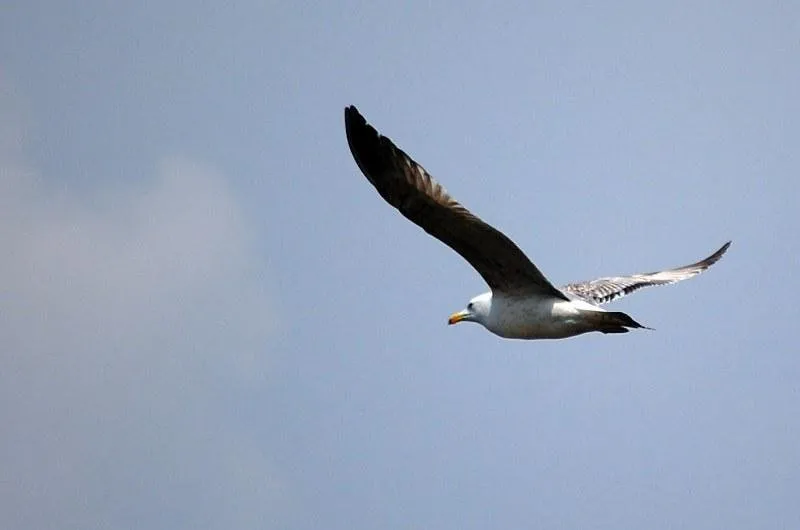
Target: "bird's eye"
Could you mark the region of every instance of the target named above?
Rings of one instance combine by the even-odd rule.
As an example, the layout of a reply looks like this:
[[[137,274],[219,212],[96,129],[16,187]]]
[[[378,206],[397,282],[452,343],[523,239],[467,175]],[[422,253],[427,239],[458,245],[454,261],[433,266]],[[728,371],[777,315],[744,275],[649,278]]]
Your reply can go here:
[[[468,310],[472,310],[473,309],[473,305],[474,305],[471,301],[469,304],[468,302],[467,308]]]

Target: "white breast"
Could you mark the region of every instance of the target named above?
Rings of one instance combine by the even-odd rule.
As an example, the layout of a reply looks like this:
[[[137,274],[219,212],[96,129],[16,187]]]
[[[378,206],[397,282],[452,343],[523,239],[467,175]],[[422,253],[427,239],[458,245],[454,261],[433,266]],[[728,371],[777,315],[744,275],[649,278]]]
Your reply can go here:
[[[563,338],[587,332],[591,329],[581,317],[581,311],[604,311],[599,308],[581,300],[564,301],[553,298],[530,297],[505,297],[495,296],[492,301],[492,308],[485,327],[490,331],[502,337],[527,339],[546,338]]]

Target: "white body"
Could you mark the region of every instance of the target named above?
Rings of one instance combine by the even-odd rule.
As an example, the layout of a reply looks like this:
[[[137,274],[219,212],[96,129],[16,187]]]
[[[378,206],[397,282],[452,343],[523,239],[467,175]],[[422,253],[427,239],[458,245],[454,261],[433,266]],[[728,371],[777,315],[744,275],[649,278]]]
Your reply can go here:
[[[596,319],[597,313],[607,313],[603,309],[579,299],[573,299],[568,301],[549,297],[513,297],[501,294],[494,296],[491,291],[472,298],[462,320],[478,322],[493,333],[505,338],[526,339],[556,339],[569,337],[597,330]]]

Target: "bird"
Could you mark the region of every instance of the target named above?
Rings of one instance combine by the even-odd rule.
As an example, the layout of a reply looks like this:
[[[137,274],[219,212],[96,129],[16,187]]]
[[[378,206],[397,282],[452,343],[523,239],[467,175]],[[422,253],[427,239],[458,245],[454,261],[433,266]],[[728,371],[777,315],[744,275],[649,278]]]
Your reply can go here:
[[[730,240],[708,257],[690,265],[654,272],[602,278],[555,287],[509,237],[478,217],[453,198],[424,168],[366,121],[354,105],[345,108],[344,115],[347,143],[357,166],[383,199],[408,219],[462,256],[480,275],[489,287],[488,291],[472,298],[464,309],[449,316],[448,323],[471,322],[480,324],[495,335],[510,339],[561,339],[593,332],[608,334],[626,333],[633,329],[653,329],[642,325],[624,312],[607,311],[600,306],[646,287],[670,284],[696,276],[716,263],[730,247]]]

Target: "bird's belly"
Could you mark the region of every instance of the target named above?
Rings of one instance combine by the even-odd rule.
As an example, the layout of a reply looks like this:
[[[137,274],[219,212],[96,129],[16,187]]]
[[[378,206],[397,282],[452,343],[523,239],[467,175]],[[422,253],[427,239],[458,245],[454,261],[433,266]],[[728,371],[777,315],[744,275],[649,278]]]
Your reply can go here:
[[[505,309],[503,319],[498,321],[489,330],[501,337],[515,339],[560,339],[582,334],[592,330],[581,317],[579,308],[575,306],[573,302],[547,301],[534,304],[510,304]]]
[[[501,337],[513,339],[558,339],[570,337],[582,334],[590,331],[590,329],[578,323],[560,322],[551,322],[547,323],[529,323],[511,327],[507,327],[493,332]]]

